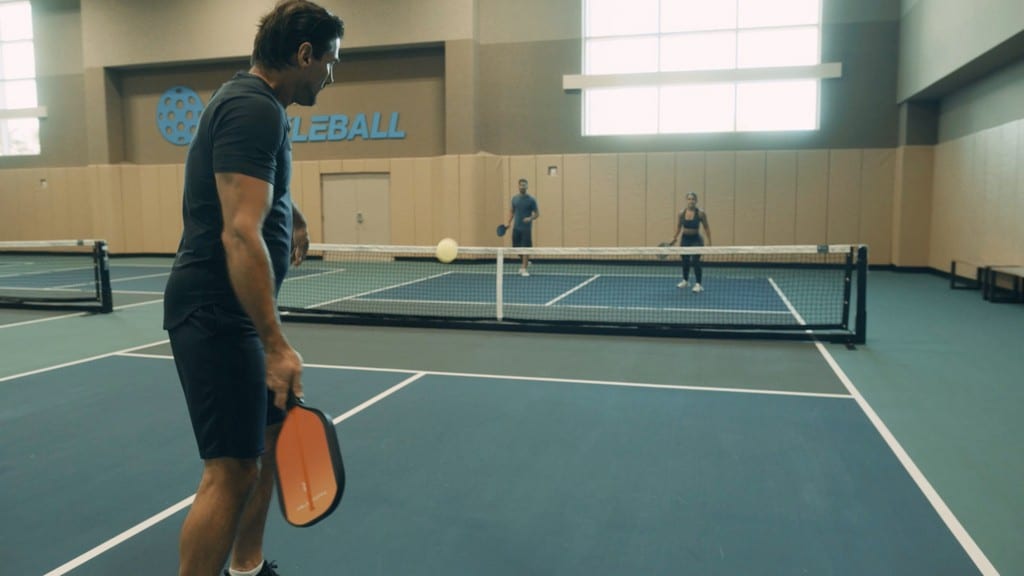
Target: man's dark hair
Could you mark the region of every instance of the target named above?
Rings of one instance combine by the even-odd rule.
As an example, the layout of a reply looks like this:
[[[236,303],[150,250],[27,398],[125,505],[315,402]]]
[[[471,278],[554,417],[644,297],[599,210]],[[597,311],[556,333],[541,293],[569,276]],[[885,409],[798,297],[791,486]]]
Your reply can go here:
[[[293,65],[295,53],[303,42],[308,42],[312,45],[314,58],[322,58],[329,49],[332,41],[344,36],[344,24],[342,20],[322,7],[307,0],[281,0],[274,9],[262,18],[254,42],[251,63],[272,70],[281,70]]]
[[[520,178],[518,182],[519,184],[526,183],[528,184],[528,180],[524,178]]]

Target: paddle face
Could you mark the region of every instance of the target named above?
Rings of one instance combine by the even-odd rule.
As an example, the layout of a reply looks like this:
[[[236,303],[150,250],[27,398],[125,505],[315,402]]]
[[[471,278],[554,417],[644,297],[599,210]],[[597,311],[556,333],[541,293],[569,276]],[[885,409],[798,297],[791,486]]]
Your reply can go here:
[[[658,244],[658,247],[663,248],[672,246],[672,242],[662,242]],[[661,260],[665,260],[666,259],[668,255],[666,254],[660,254],[656,257]]]
[[[498,237],[502,237],[506,234],[507,230],[506,226],[502,224],[497,226],[496,233]]]
[[[345,475],[341,452],[333,422],[321,411],[304,405],[300,399],[292,400],[280,432],[276,447],[277,487],[279,503],[285,518],[290,524],[299,527],[312,526],[332,513],[341,500],[345,485]]]

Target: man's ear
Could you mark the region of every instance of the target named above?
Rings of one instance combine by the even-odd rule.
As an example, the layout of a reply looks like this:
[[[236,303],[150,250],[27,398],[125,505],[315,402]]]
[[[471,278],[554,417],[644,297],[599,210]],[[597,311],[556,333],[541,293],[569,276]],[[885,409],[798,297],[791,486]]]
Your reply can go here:
[[[308,42],[304,42],[298,47],[297,54],[297,64],[301,67],[310,64],[313,58],[312,55],[312,45]]]

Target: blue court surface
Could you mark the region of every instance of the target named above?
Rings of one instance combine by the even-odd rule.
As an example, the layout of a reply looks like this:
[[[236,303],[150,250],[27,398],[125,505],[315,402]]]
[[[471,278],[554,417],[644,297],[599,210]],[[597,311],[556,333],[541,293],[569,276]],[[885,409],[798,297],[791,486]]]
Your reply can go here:
[[[307,398],[335,417],[349,479],[344,500],[332,517],[310,529],[288,527],[273,502],[267,534],[268,557],[279,561],[284,574],[432,575],[437,574],[696,574],[969,575],[979,571],[852,396],[845,393],[786,393],[770,390],[701,389],[678,386],[359,368],[310,364],[304,375]],[[200,475],[200,466],[172,361],[159,345],[137,354],[121,353],[0,381],[0,484],[4,489],[4,522],[0,534],[0,554],[6,574],[174,574],[178,532]]]

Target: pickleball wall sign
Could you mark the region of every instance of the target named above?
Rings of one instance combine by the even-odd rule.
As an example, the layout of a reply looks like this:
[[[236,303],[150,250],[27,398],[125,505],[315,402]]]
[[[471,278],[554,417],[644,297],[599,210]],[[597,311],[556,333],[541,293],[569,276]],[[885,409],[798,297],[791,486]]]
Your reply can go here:
[[[407,133],[400,128],[400,112],[373,112],[371,113],[358,113],[352,116],[344,114],[318,115],[312,116],[307,127],[301,117],[289,117],[291,140],[295,143],[306,143],[360,140],[389,140],[404,139]],[[162,137],[168,142],[177,146],[188,146],[194,137],[204,106],[202,99],[194,90],[185,86],[173,86],[163,93],[157,106],[156,125]]]
[[[203,109],[203,102],[196,92],[186,86],[174,86],[166,91],[160,98],[157,108],[156,120],[158,129],[165,140],[177,146],[186,146],[190,144],[198,125],[200,116]]]

